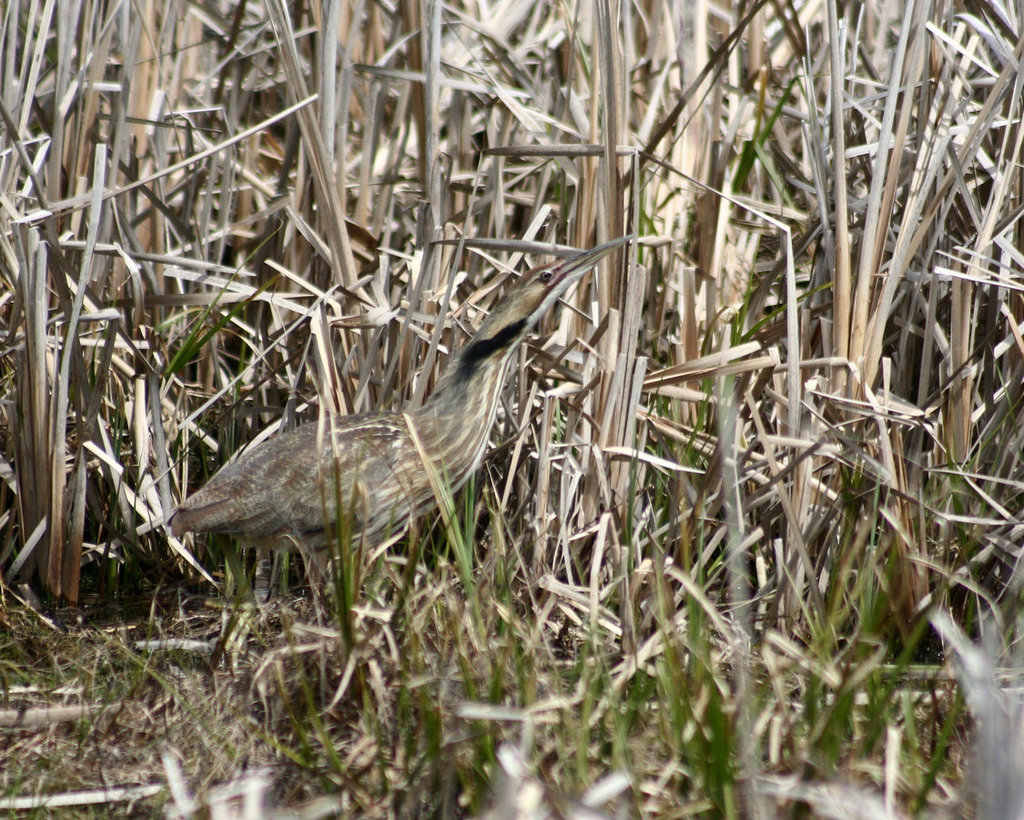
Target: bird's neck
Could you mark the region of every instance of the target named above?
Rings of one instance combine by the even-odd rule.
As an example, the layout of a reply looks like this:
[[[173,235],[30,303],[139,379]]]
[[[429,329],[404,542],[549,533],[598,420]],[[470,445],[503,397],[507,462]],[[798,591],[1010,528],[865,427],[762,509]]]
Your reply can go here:
[[[476,469],[482,459],[496,414],[501,391],[519,341],[515,339],[523,330],[519,326],[514,332],[503,337],[501,332],[492,337],[479,335],[460,350],[453,360],[430,397],[414,414],[419,434],[438,447],[433,452],[446,453],[450,463],[441,467],[451,476],[462,475],[463,469],[468,469],[466,477]]]

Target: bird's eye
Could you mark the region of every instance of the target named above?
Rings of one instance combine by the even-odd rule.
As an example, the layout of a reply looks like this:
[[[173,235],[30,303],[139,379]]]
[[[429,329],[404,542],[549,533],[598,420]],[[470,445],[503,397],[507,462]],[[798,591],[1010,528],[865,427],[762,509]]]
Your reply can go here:
[[[551,280],[553,272],[550,270],[546,270],[541,272],[538,276],[539,281],[545,283]]]

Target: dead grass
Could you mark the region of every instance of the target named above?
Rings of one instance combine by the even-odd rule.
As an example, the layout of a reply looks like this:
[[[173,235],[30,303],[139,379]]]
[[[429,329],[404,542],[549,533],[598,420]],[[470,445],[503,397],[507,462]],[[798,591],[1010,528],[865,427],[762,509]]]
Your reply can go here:
[[[1021,809],[1022,761],[997,750],[1014,745],[1024,713],[1019,703],[1024,353],[1021,14],[998,4],[709,4],[373,4],[79,5],[11,1],[0,10],[0,251],[0,805],[41,813],[61,799],[77,813],[199,814],[252,805],[349,816],[564,815],[587,808],[613,815],[1010,816]],[[294,561],[275,577],[271,600],[256,606],[248,589],[266,584],[258,559],[219,543],[176,542],[163,526],[174,505],[249,441],[314,415],[317,403],[353,413],[420,402],[511,275],[556,245],[584,248],[631,231],[639,237],[623,260],[585,279],[515,367],[484,470],[455,500],[447,522],[428,521],[388,555],[359,556],[326,584],[310,586]]]

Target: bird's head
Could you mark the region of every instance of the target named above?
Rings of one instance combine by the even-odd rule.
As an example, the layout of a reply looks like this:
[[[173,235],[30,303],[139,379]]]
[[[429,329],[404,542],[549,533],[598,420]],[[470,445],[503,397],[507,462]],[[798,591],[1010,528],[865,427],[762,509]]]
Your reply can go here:
[[[530,270],[515,284],[482,324],[471,344],[484,343],[489,354],[500,354],[515,347],[554,304],[577,281],[601,259],[630,240],[632,236],[626,236],[602,244],[585,252]]]
[[[449,419],[460,419],[463,425],[468,424],[476,410],[486,411],[492,422],[498,392],[505,376],[512,354],[540,319],[568,289],[602,258],[633,238],[627,235],[576,255],[529,271],[508,292],[487,317],[471,340],[463,346],[424,409],[424,414]]]

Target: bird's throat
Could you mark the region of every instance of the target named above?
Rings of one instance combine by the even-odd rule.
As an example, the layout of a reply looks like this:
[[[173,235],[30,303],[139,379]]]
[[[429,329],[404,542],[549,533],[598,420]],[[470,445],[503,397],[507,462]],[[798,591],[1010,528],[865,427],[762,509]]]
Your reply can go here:
[[[426,403],[413,413],[418,430],[438,452],[447,453],[450,463],[443,465],[448,475],[462,475],[464,470],[474,471],[481,461],[497,412],[498,405],[512,356],[522,340],[528,322],[523,318],[505,326],[492,335],[478,336],[460,351]]]
[[[494,335],[474,338],[459,355],[455,366],[458,378],[465,382],[472,382],[479,368],[492,365],[495,359],[504,360],[516,346],[526,326],[526,319],[519,319],[499,329]]]

